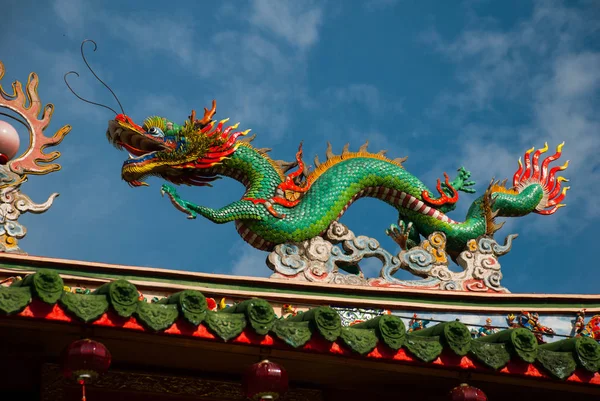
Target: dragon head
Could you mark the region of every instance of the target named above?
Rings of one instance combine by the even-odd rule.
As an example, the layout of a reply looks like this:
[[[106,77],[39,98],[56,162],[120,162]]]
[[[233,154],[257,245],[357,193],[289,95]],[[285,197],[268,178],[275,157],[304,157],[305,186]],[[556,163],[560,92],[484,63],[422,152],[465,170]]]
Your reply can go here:
[[[234,152],[239,144],[235,141],[241,135],[245,135],[248,131],[229,134],[237,125],[223,129],[223,125],[227,120],[221,121],[215,126],[215,122],[212,118],[216,111],[216,102],[213,101],[211,110],[205,109],[203,119],[196,120],[195,110],[182,126],[162,117],[154,116],[146,118],[141,126],[136,124],[127,115],[119,114],[108,123],[107,138],[116,148],[128,150],[130,158],[124,162],[122,169],[122,178],[133,187],[148,185],[142,179],[152,175],[159,176],[175,184],[204,185],[217,178],[208,170],[220,163]]]

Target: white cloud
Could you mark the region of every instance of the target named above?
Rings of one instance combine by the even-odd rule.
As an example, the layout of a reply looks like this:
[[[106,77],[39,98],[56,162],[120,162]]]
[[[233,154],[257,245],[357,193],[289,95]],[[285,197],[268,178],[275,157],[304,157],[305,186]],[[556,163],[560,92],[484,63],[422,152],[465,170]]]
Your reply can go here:
[[[319,28],[322,22],[322,9],[313,3],[308,1],[288,0],[289,1],[277,0],[254,0],[252,3],[252,8],[249,19],[251,23],[260,28],[271,32],[287,41],[292,45],[296,46],[301,49],[309,48],[317,42],[319,34]]]
[[[372,258],[367,258],[362,260],[359,265],[362,271],[366,278],[375,278],[380,276],[380,272],[382,268],[382,262],[378,259],[374,257],[370,257]]]
[[[47,67],[37,71],[40,83],[39,88],[40,98],[44,104],[52,103],[63,105],[60,109],[55,111],[54,118],[66,110],[70,116],[85,116],[89,118],[103,118],[110,115],[110,111],[95,106],[85,105],[68,91],[63,78],[65,73],[72,70],[77,70],[81,73],[79,79],[75,74],[67,77],[69,83],[78,94],[84,98],[109,105],[114,108],[118,107],[111,96],[99,98],[94,86],[95,78],[89,79],[88,70],[78,70],[82,64],[79,54],[79,48],[73,51],[65,51],[55,52],[48,50],[34,42],[19,38],[13,41],[13,46],[29,49],[33,62]],[[23,75],[16,78],[25,84],[27,76]],[[107,76],[102,69],[97,69],[97,73],[105,77]]]
[[[401,0],[368,0],[365,4],[366,9],[371,11],[385,9],[393,7],[398,4]]]
[[[368,112],[374,115],[386,112],[398,113],[402,111],[402,105],[398,102],[389,102],[385,100],[377,87],[369,84],[352,84],[345,87],[333,88],[325,91],[325,96],[332,98],[342,103],[358,104],[363,106]]]
[[[485,171],[486,176],[502,180],[505,177],[510,179],[512,174],[517,168],[517,161],[514,154],[510,152],[500,144],[492,142],[480,142],[476,140],[465,144],[459,165],[477,172],[481,172]],[[482,182],[482,184],[487,186],[488,182]]]
[[[600,83],[600,53],[595,53],[586,52],[559,58],[556,63],[555,70],[554,84],[557,95],[569,98],[577,98],[581,96],[587,96],[597,90]]]
[[[286,57],[278,47],[272,43],[258,35],[251,35],[241,35],[236,40],[243,46],[239,53],[243,58],[242,62],[247,72],[260,76],[266,72],[265,70],[273,69],[276,74],[285,74],[290,72],[294,66],[290,64],[294,61]]]
[[[529,140],[541,136],[553,144],[566,141],[564,159],[571,159],[571,165],[562,175],[571,178],[573,186],[565,202],[584,206],[576,213],[582,217],[600,217],[600,213],[594,202],[600,195],[600,188],[597,184],[600,180],[597,157],[600,150],[600,119],[597,114],[598,102],[598,84],[600,80],[600,53],[583,53],[581,54],[566,54],[557,56],[554,62],[552,74],[549,79],[538,87],[534,95],[534,126],[527,136]],[[561,213],[566,217],[568,213]]]
[[[194,43],[194,28],[183,19],[171,19],[166,16],[162,16],[159,24],[149,24],[147,20],[153,20],[154,16],[147,17],[143,14],[135,15],[117,15],[105,16],[108,28],[114,36],[125,39],[138,51],[146,53],[149,60],[154,56],[159,55],[163,58],[173,55],[181,63],[185,65],[192,65],[202,71],[203,65],[194,63],[197,59],[196,49],[200,46]]]
[[[182,121],[190,115],[191,109],[188,111],[178,98],[171,94],[162,94],[158,95],[154,93],[150,93],[145,96],[140,96],[136,103],[134,108],[127,113],[135,119],[140,120],[146,117],[154,115],[158,115],[177,122]]]
[[[90,168],[90,171],[93,175],[83,182],[72,183],[68,188],[69,195],[76,195],[71,197],[71,215],[84,221],[88,221],[90,224],[104,221],[114,215],[114,211],[118,209],[126,203],[126,199],[114,196],[116,189],[121,185],[125,185],[116,177],[109,177],[104,171],[94,172]]]
[[[236,245],[232,247],[230,253],[236,256],[233,263],[230,274],[238,276],[252,276],[265,277],[269,276],[272,272],[266,264],[266,258],[268,254],[263,251],[258,250],[254,248],[242,241],[237,241]]]
[[[243,20],[238,24],[221,24],[224,29],[205,32],[202,27],[188,23],[185,15],[177,19],[163,20],[159,26],[147,24],[145,15],[122,15],[110,18],[109,30],[114,37],[127,42],[139,57],[147,55],[149,65],[153,61],[152,56],[172,57],[176,65],[197,76],[194,85],[199,85],[207,96],[218,97],[218,116],[230,116],[245,126],[276,140],[285,135],[295,102],[304,101],[306,90],[304,71],[306,64],[306,51],[316,43],[321,22],[321,9],[309,3],[254,1],[245,12],[249,20]],[[156,106],[194,108],[199,108],[207,105],[177,105],[175,94],[179,90],[173,87],[172,92],[154,94],[164,99],[138,99],[134,109],[144,116],[158,111],[142,111],[143,107]],[[231,7],[221,7],[216,18],[229,21],[233,18],[240,18]],[[277,40],[269,32],[286,41]],[[264,115],[268,109],[268,120]]]
[[[224,97],[224,101],[232,111],[236,121],[242,121],[245,127],[253,127],[253,131],[259,132],[258,128],[269,128],[264,131],[260,130],[260,135],[268,135],[270,139],[277,139],[286,136],[286,129],[289,123],[289,116],[290,108],[289,103],[292,99],[292,94],[282,88],[265,85],[246,83],[239,79],[236,79],[228,85],[232,91]],[[265,113],[268,109],[268,119],[265,119]]]
[[[570,158],[572,162],[564,175],[571,179],[572,188],[565,201],[578,207],[562,209],[551,219],[542,219],[533,226],[540,232],[551,232],[567,220],[578,220],[584,224],[592,217],[600,217],[600,212],[594,203],[600,194],[597,154],[600,150],[600,119],[597,114],[600,82],[600,53],[582,50],[582,45],[587,35],[600,27],[600,23],[592,18],[586,18],[585,11],[564,7],[556,3],[536,2],[531,18],[506,31],[489,28],[484,18],[474,20],[471,28],[466,29],[454,40],[445,40],[434,30],[423,35],[426,42],[455,65],[461,89],[442,93],[433,107],[431,115],[447,122],[463,132],[457,140],[460,145],[459,157],[463,165],[475,173],[484,172],[491,177],[511,178],[517,158],[531,146],[542,147],[547,140],[551,151],[562,141],[567,142],[559,164]],[[466,124],[483,111],[497,118],[498,123]],[[508,104],[512,108],[511,113],[522,114],[520,123],[502,120],[506,113],[501,109]]]
[[[84,4],[79,0],[54,0],[52,5],[55,13],[64,24],[68,31],[74,30],[79,31],[83,28],[84,24],[85,16]]]
[[[513,51],[516,39],[509,33],[480,30],[464,31],[455,41],[447,42],[435,31],[430,31],[423,35],[423,39],[441,53],[455,63],[461,65],[456,74],[457,81],[465,86],[465,90],[459,93],[442,93],[434,107],[445,112],[449,109],[468,113],[492,108],[492,103],[495,98],[502,96],[514,99],[522,94],[524,88],[523,81],[528,65],[519,52]]]

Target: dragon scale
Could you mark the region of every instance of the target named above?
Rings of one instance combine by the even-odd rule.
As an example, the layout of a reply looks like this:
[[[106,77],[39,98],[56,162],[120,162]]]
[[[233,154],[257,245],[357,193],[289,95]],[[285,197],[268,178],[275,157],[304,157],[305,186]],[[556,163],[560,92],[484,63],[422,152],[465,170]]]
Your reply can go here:
[[[566,168],[567,164],[549,169],[549,164],[560,157],[562,145],[558,146],[555,153],[540,162],[540,156],[548,150],[547,146],[534,152],[530,148],[513,179],[513,187],[507,188],[504,183],[492,182],[483,195],[473,201],[463,222],[453,221],[445,214],[455,208],[459,191],[473,193],[470,173],[463,168],[452,182],[445,173],[445,182],[437,182],[436,193],[403,167],[400,160],[391,160],[379,153],[369,153],[364,145],[355,153],[345,147],[341,155],[334,155],[328,147],[327,160],[322,163],[315,159],[316,169],[310,173],[304,166],[301,147],[296,156],[296,163],[275,162],[268,156],[266,150],[253,147],[245,136],[249,131],[235,131],[238,125],[224,128],[225,120],[218,123],[212,119],[216,108],[215,102],[200,121],[195,118],[195,111],[182,127],[162,117],[149,117],[141,127],[124,115],[118,115],[109,125],[107,136],[112,143],[133,153],[123,166],[122,177],[133,186],[147,185],[141,180],[148,175],[158,175],[174,184],[205,186],[222,175],[241,181],[247,187],[243,198],[219,209],[212,209],[181,199],[173,186],[165,184],[162,188],[176,207],[192,218],[200,215],[216,223],[234,222],[242,238],[256,248],[270,250],[277,244],[307,240],[323,233],[333,222],[338,220],[352,203],[362,197],[375,197],[399,210],[399,225],[392,224],[387,233],[405,249],[418,244],[421,236],[427,236],[437,231],[446,234],[448,252],[456,254],[463,250],[469,240],[494,232],[501,226],[493,221],[497,216],[516,217],[531,213],[552,214],[560,207],[568,187],[562,188],[560,183],[567,180],[555,175]]]

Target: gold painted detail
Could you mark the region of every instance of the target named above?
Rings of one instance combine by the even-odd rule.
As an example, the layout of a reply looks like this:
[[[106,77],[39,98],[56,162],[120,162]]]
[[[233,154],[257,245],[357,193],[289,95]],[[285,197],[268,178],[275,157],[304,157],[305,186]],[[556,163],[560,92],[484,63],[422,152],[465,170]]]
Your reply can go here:
[[[494,183],[490,188],[491,193],[504,193],[514,195],[518,195],[518,191],[516,189],[512,188],[507,188],[501,183]]]
[[[156,116],[152,116],[145,119],[143,123],[143,128],[147,130],[148,130],[153,127],[154,127],[158,128],[164,132],[166,129],[166,122],[164,118]]]
[[[434,258],[436,263],[447,263],[448,261],[445,250],[446,242],[445,236],[438,232],[436,232],[430,235],[428,240],[423,241],[422,248],[429,252]]]
[[[472,239],[467,243],[467,246],[470,252],[474,252],[478,249],[476,240]]]

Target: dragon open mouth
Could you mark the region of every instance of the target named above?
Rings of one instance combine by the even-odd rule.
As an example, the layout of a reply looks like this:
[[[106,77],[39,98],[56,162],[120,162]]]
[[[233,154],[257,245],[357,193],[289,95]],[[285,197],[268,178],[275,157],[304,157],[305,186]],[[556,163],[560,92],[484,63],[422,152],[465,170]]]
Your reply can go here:
[[[171,148],[162,140],[158,138],[154,138],[145,132],[140,126],[138,131],[135,126],[130,128],[126,126],[118,120],[113,120],[108,123],[107,137],[110,143],[120,149],[125,149],[131,154],[139,157],[155,151],[166,150]]]
[[[183,184],[205,186],[216,177],[206,175],[202,171],[219,164],[236,150],[238,145],[236,141],[239,136],[245,135],[248,131],[230,133],[237,125],[223,129],[223,125],[227,120],[220,121],[217,125],[212,118],[216,111],[216,102],[213,101],[211,109],[205,108],[203,118],[197,119],[194,109],[184,124],[180,125],[160,116],[148,116],[141,125],[136,124],[131,118],[124,114],[117,114],[113,120],[109,121],[106,133],[108,141],[118,149],[128,151],[130,157],[124,163],[122,169],[122,177],[129,185],[136,186],[148,185],[140,180],[148,176],[158,176],[175,184]]]
[[[164,136],[156,135],[146,132],[146,130],[133,122],[129,117],[121,114],[116,116],[114,120],[109,121],[108,128],[106,133],[108,141],[119,150],[125,149],[129,153],[129,157],[124,163],[122,174],[122,178],[133,187],[148,185],[141,180],[148,174],[142,166],[155,157],[156,153],[163,151],[170,151],[174,149],[171,143],[165,141]]]

